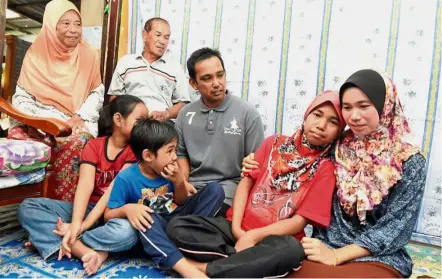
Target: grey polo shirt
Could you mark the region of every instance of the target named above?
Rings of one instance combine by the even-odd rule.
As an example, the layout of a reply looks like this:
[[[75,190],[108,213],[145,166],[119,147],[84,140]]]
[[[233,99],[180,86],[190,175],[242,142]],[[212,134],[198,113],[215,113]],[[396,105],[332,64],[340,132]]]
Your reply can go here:
[[[238,183],[240,178],[242,159],[250,153],[256,151],[264,139],[264,132],[260,114],[252,105],[241,99],[228,93],[224,101],[218,108],[212,109],[206,107],[200,99],[185,106],[178,115],[175,126],[179,134],[177,157],[189,159],[190,169],[189,181],[199,190],[210,182],[218,182],[223,185],[226,197],[225,202],[231,204]]]
[[[163,111],[168,109],[178,102],[190,102],[190,87],[178,60],[173,59],[171,52],[168,49],[161,58],[151,64],[140,54],[133,54],[127,55],[121,58],[116,66],[108,93],[110,95],[123,95],[127,94],[139,97],[146,105],[149,111]]]

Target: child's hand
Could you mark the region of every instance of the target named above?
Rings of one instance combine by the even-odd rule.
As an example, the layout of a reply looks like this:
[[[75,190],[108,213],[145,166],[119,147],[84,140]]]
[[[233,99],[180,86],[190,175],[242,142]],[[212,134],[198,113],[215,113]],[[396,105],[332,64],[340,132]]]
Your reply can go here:
[[[185,181],[184,183],[185,183],[186,188],[188,192],[188,196],[190,196],[197,193],[197,189],[191,184]]]
[[[64,223],[61,218],[62,217],[58,217],[58,218],[56,222],[56,229],[52,232],[62,237],[65,236],[66,233],[69,229],[71,224],[69,223]]]
[[[71,248],[69,245],[68,241],[71,235],[71,230],[69,229],[64,236],[61,244],[59,249],[59,253],[58,260],[60,260],[66,255],[70,260],[72,256],[71,252]]]
[[[241,251],[255,246],[258,241],[257,240],[253,231],[254,230],[251,230],[242,235],[238,240],[235,245],[235,248],[237,253]]]
[[[243,229],[239,227],[240,228],[237,228],[233,226],[232,227],[232,233],[234,236],[236,240],[238,240],[245,234],[247,233],[243,230]]]
[[[161,175],[165,178],[169,180],[175,185],[180,185],[184,183],[184,177],[177,163],[178,162],[174,162],[169,164],[162,170]]]
[[[69,223],[64,223],[60,217],[57,220],[56,224],[56,228],[53,232],[61,237],[63,237],[59,250],[58,260],[61,260],[65,255],[69,258],[71,258],[71,248],[68,242],[71,236],[71,224]]]
[[[125,213],[127,218],[133,227],[143,232],[146,232],[146,228],[150,229],[152,223],[153,225],[154,221],[150,215],[149,213],[154,213],[154,211],[150,208],[144,205],[140,204],[126,204],[125,207]]]
[[[59,255],[58,259],[60,260],[64,255],[68,256],[68,258],[71,258],[71,247],[77,239],[78,235],[81,234],[82,230],[82,222],[70,223],[64,223],[60,217],[57,220],[56,224],[56,228],[53,232],[58,235],[62,237],[63,237],[61,246],[60,247]]]
[[[83,223],[81,222],[74,222],[73,224],[72,222],[70,227],[71,233],[70,238],[66,238],[66,236],[63,240],[63,243],[69,239],[69,243],[71,247],[77,239],[79,235],[83,232]]]

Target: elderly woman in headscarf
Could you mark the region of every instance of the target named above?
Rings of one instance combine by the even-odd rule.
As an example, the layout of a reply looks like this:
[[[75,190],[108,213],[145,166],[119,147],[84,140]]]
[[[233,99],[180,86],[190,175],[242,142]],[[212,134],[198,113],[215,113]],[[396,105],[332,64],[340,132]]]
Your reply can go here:
[[[54,0],[46,5],[43,21],[43,26],[35,41],[26,53],[14,96],[12,100],[12,105],[21,112],[32,116],[54,118],[64,121],[72,128],[73,133],[70,137],[57,139],[55,168],[57,189],[58,198],[69,200],[73,198],[78,178],[78,160],[81,150],[88,139],[97,135],[98,129],[97,123],[104,96],[104,87],[101,81],[98,51],[88,44],[82,37],[82,23],[79,11],[72,2],[65,0]],[[31,127],[26,127],[22,124],[13,121],[7,138],[22,140],[42,137],[39,132]]]
[[[404,247],[410,239],[417,220],[425,186],[426,173],[425,168],[425,159],[420,153],[419,148],[410,142],[409,136],[411,132],[404,114],[395,85],[389,78],[373,70],[360,70],[349,77],[340,89],[340,99],[343,117],[351,130],[346,131],[336,144],[334,155],[336,170],[336,190],[333,199],[331,223],[328,228],[314,227],[312,238],[304,237],[302,243],[308,260],[304,260],[302,268],[291,276],[298,278],[392,278],[409,277],[412,272],[412,261]],[[245,160],[244,165],[246,169],[250,167],[250,160]]]

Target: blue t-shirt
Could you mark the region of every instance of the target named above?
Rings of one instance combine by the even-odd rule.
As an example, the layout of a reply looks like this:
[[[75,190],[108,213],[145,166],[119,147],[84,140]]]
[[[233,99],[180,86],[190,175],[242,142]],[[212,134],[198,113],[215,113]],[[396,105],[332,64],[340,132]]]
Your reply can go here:
[[[108,203],[108,207],[112,209],[121,207],[129,203],[138,203],[148,206],[157,213],[162,214],[167,214],[176,209],[177,205],[174,203],[173,198],[174,187],[171,181],[161,176],[154,179],[150,179],[142,174],[137,163],[120,172],[114,180],[114,185]]]

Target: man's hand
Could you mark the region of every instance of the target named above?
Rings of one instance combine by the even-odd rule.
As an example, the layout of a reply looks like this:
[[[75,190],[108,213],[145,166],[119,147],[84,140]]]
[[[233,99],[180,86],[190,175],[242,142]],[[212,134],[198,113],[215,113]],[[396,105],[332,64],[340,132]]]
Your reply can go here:
[[[67,121],[67,123],[72,129],[72,134],[76,135],[80,134],[83,130],[87,130],[84,124],[85,124],[85,122],[79,115],[75,114],[72,118]]]
[[[256,236],[253,230],[251,230],[242,235],[238,240],[235,245],[235,248],[237,253],[241,251],[255,246],[258,241]]]
[[[245,173],[248,173],[259,167],[259,164],[256,160],[255,162],[254,153],[250,153],[247,157],[244,158],[242,162],[241,177],[244,177]]]
[[[127,218],[133,227],[143,232],[146,232],[146,228],[150,229],[152,223],[153,225],[154,221],[150,215],[149,213],[154,213],[154,211],[150,208],[144,205],[140,204],[127,204],[124,206],[124,210]]]
[[[177,162],[174,162],[167,165],[166,166],[161,173],[161,175],[165,178],[169,180],[175,185],[181,185],[185,183],[185,181],[184,176],[179,167]]]
[[[164,110],[166,111],[152,111],[151,116],[152,118],[161,122],[163,122],[170,119],[170,114],[168,110]]]

